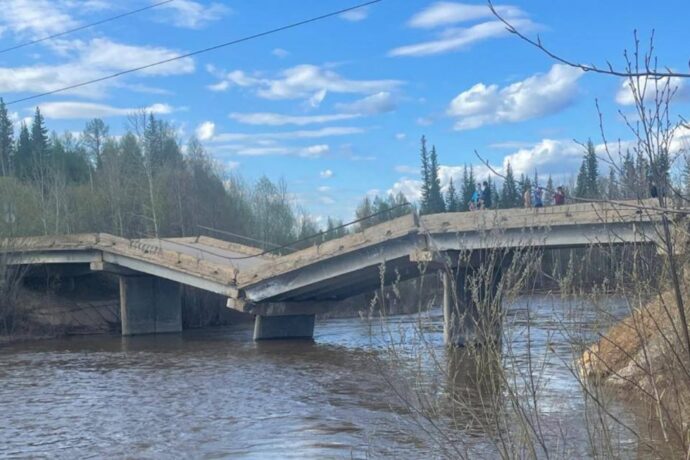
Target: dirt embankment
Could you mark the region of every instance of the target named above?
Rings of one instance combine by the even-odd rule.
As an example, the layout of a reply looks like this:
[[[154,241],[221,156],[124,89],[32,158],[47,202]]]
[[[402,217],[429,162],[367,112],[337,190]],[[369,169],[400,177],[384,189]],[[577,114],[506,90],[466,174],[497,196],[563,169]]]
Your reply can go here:
[[[669,289],[657,294],[646,302],[640,301],[641,306],[635,309],[632,314],[612,327],[584,352],[579,363],[583,376],[593,382],[618,389],[628,397],[650,403],[663,409],[658,413],[665,413],[664,418],[674,418],[678,421],[687,420],[690,415],[690,362],[674,291]],[[690,314],[688,284],[684,283],[683,299],[687,318]]]

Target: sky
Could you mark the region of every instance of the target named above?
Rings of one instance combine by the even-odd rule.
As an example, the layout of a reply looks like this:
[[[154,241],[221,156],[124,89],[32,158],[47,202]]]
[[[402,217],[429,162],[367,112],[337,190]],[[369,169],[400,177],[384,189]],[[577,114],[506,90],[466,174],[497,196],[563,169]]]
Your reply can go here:
[[[563,184],[576,174],[583,152],[577,142],[602,142],[595,100],[599,102],[608,140],[627,142],[631,137],[622,115],[635,119],[630,93],[621,78],[586,73],[557,63],[506,31],[483,2],[385,0],[366,8],[71,91],[8,106],[16,122],[28,118],[39,105],[51,130],[80,132],[89,118],[104,118],[114,136],[125,132],[128,112],[146,108],[175,124],[183,141],[195,135],[228,174],[240,174],[250,182],[264,175],[273,180],[285,179],[295,202],[323,222],[327,216],[349,219],[363,196],[402,192],[414,201],[419,189],[419,145],[422,134],[438,150],[442,186],[461,176],[464,164],[473,164],[481,178],[492,173],[478,161],[475,150],[501,172],[509,160],[516,173],[550,175]],[[355,5],[357,0],[175,0],[153,9],[55,39],[0,54],[0,96],[8,102],[222,43]],[[660,65],[687,73],[690,65],[690,31],[685,0],[660,1],[650,8],[642,2],[582,0],[577,2],[495,1],[496,9],[521,31],[573,61],[624,68],[623,50],[634,47],[633,30],[637,30],[644,47],[653,31]],[[156,0],[3,0],[0,10],[0,48],[6,48],[160,2]],[[690,114],[690,82],[678,81],[674,116]]]

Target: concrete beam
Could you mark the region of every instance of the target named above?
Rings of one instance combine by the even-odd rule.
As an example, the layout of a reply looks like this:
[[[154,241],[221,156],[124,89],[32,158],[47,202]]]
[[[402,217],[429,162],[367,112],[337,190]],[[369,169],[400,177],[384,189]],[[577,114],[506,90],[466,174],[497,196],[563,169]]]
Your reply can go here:
[[[101,261],[95,261],[90,263],[90,269],[93,271],[100,271],[117,275],[126,276],[136,276],[142,274],[133,270],[100,260]]]
[[[326,313],[337,307],[338,301],[318,301],[296,302],[279,302],[257,303],[248,303],[241,299],[235,299],[229,298],[227,301],[227,307],[240,312],[267,317],[274,316],[312,315]]]
[[[144,334],[178,332],[182,331],[181,316],[181,296],[179,284],[171,281],[150,276],[120,276],[120,299],[122,334],[126,336]]]
[[[219,294],[228,297],[238,297],[238,289],[232,285],[228,285],[192,274],[176,270],[169,267],[160,265],[150,262],[110,253],[103,253],[102,261],[113,265],[126,268],[136,272],[148,274],[156,277],[165,279]]]
[[[256,315],[253,339],[256,341],[260,340],[291,339],[312,339],[314,330],[315,316],[311,315],[270,316]]]

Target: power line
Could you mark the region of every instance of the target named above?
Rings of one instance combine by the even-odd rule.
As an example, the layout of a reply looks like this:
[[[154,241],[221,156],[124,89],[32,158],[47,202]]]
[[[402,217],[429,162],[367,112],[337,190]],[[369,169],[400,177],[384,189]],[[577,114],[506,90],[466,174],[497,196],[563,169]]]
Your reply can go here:
[[[109,22],[142,12],[170,3],[176,0],[166,0],[161,2],[114,16],[110,17],[91,23],[51,35],[23,43],[4,49],[0,49],[0,54],[5,53],[53,39],[79,31]]]
[[[124,75],[147,69],[182,59],[210,52],[222,48],[270,35],[335,16],[351,11],[363,8],[384,1],[382,0],[373,0],[350,7],[328,13],[290,24],[234,40],[191,52],[179,55],[160,61],[111,74],[102,77],[53,90],[18,99],[6,103],[7,106],[78,88],[108,80]]]

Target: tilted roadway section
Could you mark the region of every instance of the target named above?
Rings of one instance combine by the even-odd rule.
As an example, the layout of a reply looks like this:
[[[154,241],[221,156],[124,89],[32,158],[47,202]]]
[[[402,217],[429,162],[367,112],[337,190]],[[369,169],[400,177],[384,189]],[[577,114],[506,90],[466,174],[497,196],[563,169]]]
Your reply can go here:
[[[227,297],[229,307],[259,315],[290,315],[321,311],[336,301],[377,288],[381,283],[418,276],[420,262],[450,251],[469,251],[497,248],[573,248],[601,244],[653,243],[658,240],[657,226],[663,212],[648,201],[642,210],[639,201],[609,203],[586,203],[535,209],[515,209],[452,213],[418,216],[410,214],[331,241],[323,242],[285,256],[265,255],[258,249],[205,237],[158,239],[126,239],[104,234],[90,234],[18,238],[3,242],[2,249],[9,263],[15,265],[52,264],[88,264],[92,270],[108,271],[122,275],[145,274],[212,292]]]

